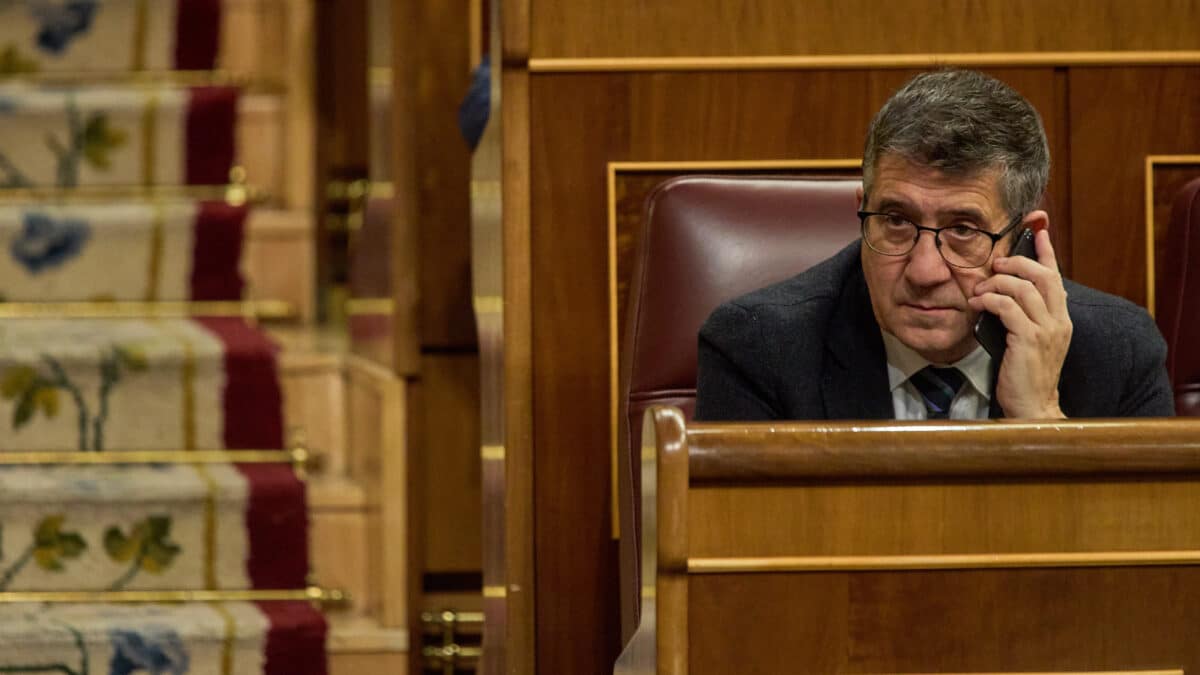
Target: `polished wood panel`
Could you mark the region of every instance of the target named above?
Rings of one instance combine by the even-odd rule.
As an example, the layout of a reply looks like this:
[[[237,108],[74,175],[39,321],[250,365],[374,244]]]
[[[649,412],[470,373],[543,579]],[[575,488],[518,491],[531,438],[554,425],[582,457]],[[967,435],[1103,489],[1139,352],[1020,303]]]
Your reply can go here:
[[[1020,421],[930,421],[915,423],[867,421],[853,423],[817,422],[752,423],[736,426],[697,423],[688,430],[693,451],[691,471],[692,482],[721,484],[788,483],[831,480],[914,480],[926,478],[1069,477],[1129,474],[1200,474],[1200,420],[1167,418],[1130,420]],[[1069,444],[1062,443],[1064,435],[1073,441]]]
[[[701,488],[690,491],[689,555],[702,557],[821,556],[894,556],[1002,553],[1064,553],[1128,551],[1200,550],[1200,484],[1188,481],[1146,479],[1117,481],[1025,482],[785,487]]]
[[[689,582],[690,673],[701,674],[804,672],[837,673],[904,672],[1061,672],[1178,669],[1191,673],[1200,667],[1200,648],[1191,633],[1200,615],[1200,567],[1126,568],[781,574],[694,575]]]
[[[427,355],[422,358],[421,399],[421,414],[419,447],[424,454],[420,518],[424,518],[423,571],[428,572],[477,572],[481,571],[480,494],[481,485],[479,439],[479,363],[477,354],[458,355]]]
[[[1200,48],[1200,4],[1194,1],[1152,0],[1132,4],[1123,0],[989,0],[967,3],[950,0],[899,0],[882,4],[868,0],[763,0],[750,5],[728,0],[662,0],[648,4],[637,0],[579,3],[532,0],[531,55],[536,58],[789,55],[794,54],[860,54],[1046,51],[1145,50],[1179,50]]]
[[[504,68],[501,85],[503,132],[502,148],[503,260],[503,428],[505,451],[504,577],[505,673],[515,675],[537,672],[538,625],[536,615],[541,583],[535,579],[536,545],[535,513],[538,500],[534,481],[535,459],[533,407],[534,395],[533,362],[533,282],[531,234],[531,178],[530,77],[525,71]],[[520,6],[523,0],[503,6]]]
[[[1187,183],[1200,177],[1200,155],[1148,156],[1146,172],[1148,210],[1146,223],[1147,231],[1147,246],[1153,246],[1147,257],[1147,283],[1148,307],[1153,314],[1157,306],[1155,296],[1157,273],[1161,268],[1168,247],[1179,244],[1170,242],[1167,235],[1174,199]]]
[[[416,42],[404,48],[404,58],[418,61],[414,107],[416,184],[420,304],[419,324],[422,348],[475,349],[476,333],[471,308],[469,181],[472,154],[458,127],[458,109],[471,83],[469,32],[466,22],[469,0],[414,3],[415,20],[420,27]],[[478,416],[477,408],[462,414]]]
[[[1069,72],[1071,205],[1077,235],[1072,239],[1073,254],[1072,275],[1075,280],[1098,289],[1121,295],[1139,304],[1147,305],[1145,221],[1145,162],[1147,155],[1200,153],[1200,128],[1194,122],[1200,115],[1200,67],[1169,67],[1074,69]]]
[[[609,288],[607,250],[607,164],[615,161],[678,161],[787,160],[800,158],[842,158],[860,155],[869,118],[895,89],[915,73],[839,71],[838,72],[647,73],[648,74],[530,75],[529,127],[538,131],[530,140],[529,229],[519,219],[523,206],[507,200],[513,187],[506,175],[506,220],[510,208],[519,209],[505,228],[516,238],[529,233],[530,305],[521,296],[506,294],[508,313],[531,307],[533,473],[536,517],[538,672],[599,673],[607,670],[619,649],[616,543],[612,541],[609,476],[611,439],[609,428],[610,390]],[[1065,129],[1056,105],[1062,83],[1051,70],[1001,69],[993,72],[1027,95],[1047,120],[1048,133],[1054,138]],[[1056,204],[1067,203],[1065,177],[1058,165],[1053,179]],[[1069,229],[1056,227],[1057,244],[1069,248]],[[505,368],[510,376],[520,376],[522,362]],[[509,421],[520,421],[526,409],[514,408]]]

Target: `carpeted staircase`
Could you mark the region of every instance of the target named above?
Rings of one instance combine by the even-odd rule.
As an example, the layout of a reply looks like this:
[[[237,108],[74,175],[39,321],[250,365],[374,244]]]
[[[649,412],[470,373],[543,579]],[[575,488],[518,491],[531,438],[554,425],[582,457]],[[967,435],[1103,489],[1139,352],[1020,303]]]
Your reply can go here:
[[[221,10],[220,0],[0,0],[0,307],[34,307],[33,315],[0,317],[0,673],[324,675],[326,622],[306,591],[309,563],[305,485],[288,459],[284,451],[283,409],[275,344],[253,322],[237,316],[180,318],[155,313],[162,303],[241,300],[241,258],[247,206],[211,199],[228,180],[236,154],[237,88],[145,83],[146,71],[211,71],[216,57]],[[82,303],[97,310],[131,302],[146,315],[80,318],[64,308]]]

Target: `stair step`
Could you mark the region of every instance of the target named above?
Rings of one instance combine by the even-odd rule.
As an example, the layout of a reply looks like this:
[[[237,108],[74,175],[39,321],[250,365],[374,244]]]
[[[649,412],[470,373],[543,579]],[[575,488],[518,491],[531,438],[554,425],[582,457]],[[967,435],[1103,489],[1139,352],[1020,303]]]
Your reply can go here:
[[[277,449],[282,447],[282,404],[275,360],[276,347],[265,335],[238,318],[205,318],[201,319],[11,319],[0,322],[0,451],[37,451],[117,449],[160,450],[244,448]]]
[[[160,203],[109,203],[69,206],[0,206],[0,250],[12,252],[0,258],[0,278],[5,279],[0,300],[16,302],[238,300],[244,287],[239,268],[247,209],[218,202],[185,202]]]
[[[0,591],[221,590],[304,588],[308,569],[305,488],[288,465],[170,464],[162,465],[0,466]]]
[[[99,186],[220,185],[227,183],[235,152],[235,129],[239,90],[229,87],[153,87],[79,86],[71,88],[36,87],[25,84],[0,85],[0,187],[19,188]]]
[[[221,3],[192,0],[105,0],[101,2],[41,3],[25,2],[0,2],[0,39],[8,72],[104,72],[148,70],[207,70],[213,68],[219,41]]]
[[[0,672],[60,673],[73,675],[155,673],[178,675],[185,673],[236,673],[240,675],[326,675],[325,642],[327,628],[322,615],[305,602],[212,603],[208,604],[140,605],[95,604],[47,605],[11,604],[0,606]]]

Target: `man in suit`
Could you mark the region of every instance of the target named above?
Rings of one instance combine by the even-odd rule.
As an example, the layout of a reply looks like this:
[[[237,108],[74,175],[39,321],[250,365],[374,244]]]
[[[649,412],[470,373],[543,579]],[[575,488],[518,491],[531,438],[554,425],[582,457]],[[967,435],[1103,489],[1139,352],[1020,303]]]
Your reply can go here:
[[[696,418],[701,420],[1015,418],[1171,416],[1173,403],[1165,368],[1166,345],[1146,312],[1130,302],[1062,279],[1047,229],[1049,215],[1038,207],[1049,177],[1049,151],[1040,117],[1026,99],[998,80],[973,71],[947,70],[918,75],[889,99],[870,124],[864,154],[864,181],[859,195],[862,238],[828,260],[795,277],[721,305],[700,331]],[[996,314],[1008,331],[1006,352],[994,360],[973,337],[974,321],[983,310]],[[1006,256],[1023,227],[1035,231],[1036,259]]]

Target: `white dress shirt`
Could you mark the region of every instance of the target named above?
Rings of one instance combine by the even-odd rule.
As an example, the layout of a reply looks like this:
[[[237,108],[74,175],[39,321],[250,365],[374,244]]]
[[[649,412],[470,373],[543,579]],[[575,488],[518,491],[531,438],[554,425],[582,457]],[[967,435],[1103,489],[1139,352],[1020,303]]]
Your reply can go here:
[[[992,378],[991,358],[981,346],[953,364],[934,364],[924,358],[887,331],[881,331],[886,352],[888,375],[896,420],[927,420],[927,410],[922,397],[909,378],[917,372],[930,365],[941,367],[951,366],[960,369],[966,382],[951,403],[949,419],[988,419]]]

